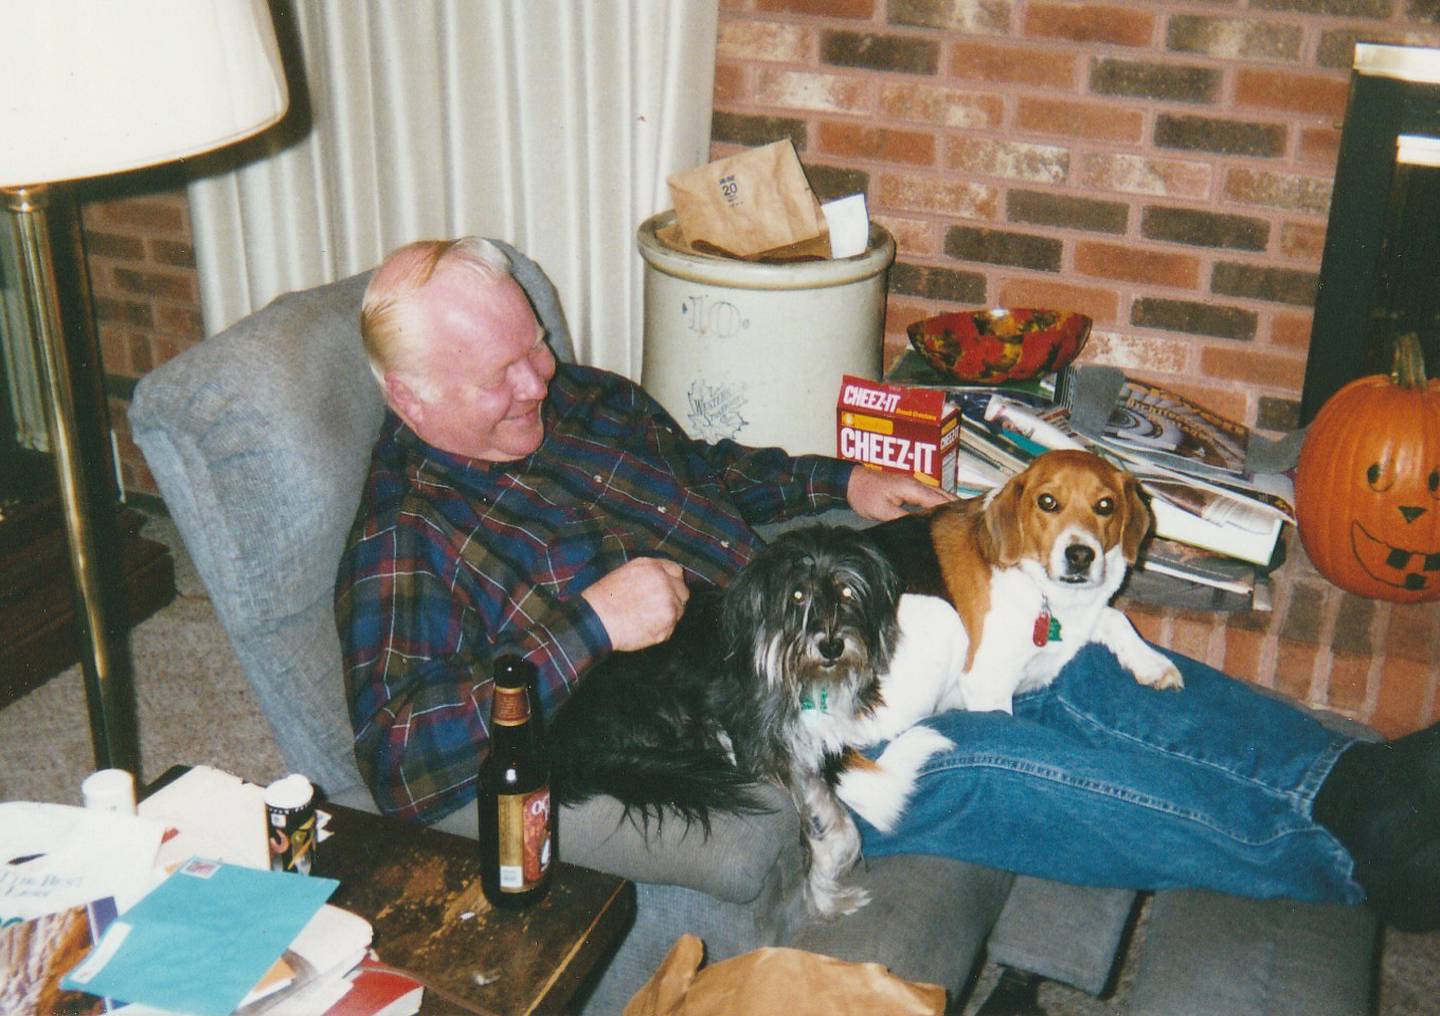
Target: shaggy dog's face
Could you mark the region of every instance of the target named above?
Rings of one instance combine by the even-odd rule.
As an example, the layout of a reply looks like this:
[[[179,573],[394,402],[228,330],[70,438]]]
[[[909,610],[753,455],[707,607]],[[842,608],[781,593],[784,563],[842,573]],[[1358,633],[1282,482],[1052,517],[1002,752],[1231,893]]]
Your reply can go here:
[[[727,592],[726,627],[731,646],[749,645],[753,668],[775,687],[788,681],[803,697],[809,686],[842,685],[863,675],[883,672],[893,648],[893,636],[889,634],[901,589],[893,568],[849,531],[804,529],[784,534],[746,569]]]

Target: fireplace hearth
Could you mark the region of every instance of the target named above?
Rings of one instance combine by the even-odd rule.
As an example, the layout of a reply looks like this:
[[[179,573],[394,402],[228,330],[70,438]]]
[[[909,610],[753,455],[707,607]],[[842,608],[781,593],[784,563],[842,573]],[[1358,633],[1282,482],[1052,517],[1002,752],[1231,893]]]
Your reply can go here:
[[[1389,373],[1393,340],[1410,331],[1419,337],[1430,377],[1440,373],[1440,49],[1361,42],[1356,45],[1353,75],[1342,134],[1316,301],[1300,415],[1301,424],[1309,423],[1325,401],[1347,382],[1368,374]]]

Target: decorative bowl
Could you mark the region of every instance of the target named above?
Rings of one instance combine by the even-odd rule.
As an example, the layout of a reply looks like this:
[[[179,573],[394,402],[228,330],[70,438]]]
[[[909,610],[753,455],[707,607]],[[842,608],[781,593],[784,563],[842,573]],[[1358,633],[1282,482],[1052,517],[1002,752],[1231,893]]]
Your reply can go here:
[[[1023,308],[995,308],[942,314],[913,323],[907,329],[911,344],[936,371],[963,384],[992,384],[1030,380],[1055,371],[1070,363],[1082,350],[1091,330],[1092,318],[1076,312]]]

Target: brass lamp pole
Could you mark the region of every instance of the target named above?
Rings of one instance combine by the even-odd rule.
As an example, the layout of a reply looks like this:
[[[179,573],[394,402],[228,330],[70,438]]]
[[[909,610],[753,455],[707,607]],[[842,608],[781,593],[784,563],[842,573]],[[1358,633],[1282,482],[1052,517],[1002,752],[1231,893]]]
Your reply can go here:
[[[0,189],[13,223],[20,253],[21,291],[38,363],[41,367],[50,444],[54,460],[76,595],[76,622],[85,650],[81,656],[97,768],[134,768],[138,760],[132,733],[134,726],[133,698],[117,667],[103,586],[98,565],[98,549],[88,510],[90,499],[78,433],[72,372],[63,332],[47,216],[48,189],[42,185]]]

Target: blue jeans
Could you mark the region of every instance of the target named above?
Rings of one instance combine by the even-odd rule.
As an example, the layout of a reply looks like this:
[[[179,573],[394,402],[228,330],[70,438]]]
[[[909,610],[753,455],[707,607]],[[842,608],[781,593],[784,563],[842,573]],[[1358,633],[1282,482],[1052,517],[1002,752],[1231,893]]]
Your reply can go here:
[[[899,826],[888,835],[857,819],[867,857],[906,853],[935,854],[1075,884],[1141,889],[1202,888],[1250,897],[1355,903],[1364,900],[1347,850],[1310,816],[1316,792],[1351,739],[1326,729],[1305,713],[1187,657],[1171,654],[1185,678],[1183,691],[1157,691],[1138,685],[1108,650],[1092,645],[1081,651],[1051,686],[1016,698],[1013,717],[997,712],[951,712],[928,721],[957,746],[931,759]]]

